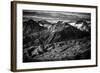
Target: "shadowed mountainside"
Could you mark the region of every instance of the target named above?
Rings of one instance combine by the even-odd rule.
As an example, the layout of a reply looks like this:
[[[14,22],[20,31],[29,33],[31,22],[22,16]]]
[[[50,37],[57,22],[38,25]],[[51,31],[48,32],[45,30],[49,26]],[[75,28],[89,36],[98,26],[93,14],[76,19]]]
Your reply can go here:
[[[62,21],[58,21],[58,22],[53,24],[47,21],[35,21],[31,19],[30,20],[23,22],[23,54],[24,52],[23,58],[23,62],[27,62],[44,61],[48,61],[65,60],[69,60],[86,59],[90,59],[91,56],[90,55],[91,46],[90,41],[91,38],[89,37],[91,36],[90,31],[84,31],[91,28],[86,26],[89,25],[84,21],[85,22],[81,21],[81,23],[83,23],[82,27],[88,27],[83,29],[85,30],[82,30],[69,24],[70,23],[63,23]],[[76,24],[77,24],[80,22],[78,21]]]

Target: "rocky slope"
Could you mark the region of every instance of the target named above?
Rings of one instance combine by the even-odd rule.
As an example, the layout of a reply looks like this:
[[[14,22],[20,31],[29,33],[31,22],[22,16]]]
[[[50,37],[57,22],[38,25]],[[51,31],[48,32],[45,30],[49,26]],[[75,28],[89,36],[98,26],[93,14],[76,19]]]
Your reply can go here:
[[[90,54],[91,48],[90,34],[91,35],[89,30],[87,31],[88,30],[86,29],[91,28],[86,26],[88,25],[88,24],[82,21],[81,23],[83,23],[81,27],[82,28],[78,28],[75,26],[73,26],[68,23],[64,23],[61,21],[56,22],[58,23],[51,24],[50,22],[44,21],[39,21],[29,20],[29,21],[22,23],[24,24],[23,29],[24,27],[23,32],[24,32],[23,35],[24,36],[23,41],[23,62],[27,62],[44,61],[52,61],[65,60],[69,60],[86,59],[90,59],[91,57],[91,52]],[[83,28],[85,29],[83,30],[82,31],[83,27],[87,27],[87,28]],[[75,23],[78,24],[79,24],[79,22]],[[43,25],[40,25],[41,24]]]

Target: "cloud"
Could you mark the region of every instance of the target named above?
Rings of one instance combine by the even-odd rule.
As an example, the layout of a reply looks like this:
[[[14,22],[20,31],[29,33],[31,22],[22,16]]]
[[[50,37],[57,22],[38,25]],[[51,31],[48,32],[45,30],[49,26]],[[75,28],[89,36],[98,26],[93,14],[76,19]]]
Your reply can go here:
[[[38,19],[46,19],[50,20],[48,19],[52,20],[52,19],[56,20],[60,19],[61,20],[77,20],[81,18],[85,18],[90,19],[91,18],[91,14],[89,13],[83,13],[71,12],[67,12],[55,11],[51,11],[37,10],[23,10],[23,16],[25,16]]]

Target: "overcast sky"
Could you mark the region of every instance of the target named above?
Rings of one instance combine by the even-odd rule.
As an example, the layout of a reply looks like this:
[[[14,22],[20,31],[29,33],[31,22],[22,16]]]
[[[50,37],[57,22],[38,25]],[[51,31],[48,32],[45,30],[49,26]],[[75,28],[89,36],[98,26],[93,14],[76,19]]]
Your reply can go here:
[[[42,20],[40,19],[49,20],[53,20],[51,21],[56,20],[54,21],[59,20],[67,20],[65,21],[73,20],[77,20],[81,18],[85,18],[90,19],[91,18],[91,14],[89,13],[82,13],[72,12],[68,12],[54,11],[50,11],[36,10],[23,10],[23,16],[28,18],[32,18],[36,20]]]

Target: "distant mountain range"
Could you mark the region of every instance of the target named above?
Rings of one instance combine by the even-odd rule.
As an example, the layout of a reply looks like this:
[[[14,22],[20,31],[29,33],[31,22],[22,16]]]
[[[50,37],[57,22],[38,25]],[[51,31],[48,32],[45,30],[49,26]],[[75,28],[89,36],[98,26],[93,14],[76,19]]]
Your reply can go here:
[[[45,20],[46,21],[35,21],[31,19],[29,21],[25,22],[23,22],[23,29],[24,43],[26,43],[30,42],[35,45],[44,44],[54,43],[56,42],[63,41],[71,39],[77,39],[89,36],[91,35],[90,31],[90,27],[86,21],[78,21],[74,24],[76,25],[72,25],[69,23],[63,23],[63,21],[59,21],[56,23],[52,24],[49,22]],[[81,25],[79,29],[78,25]]]

